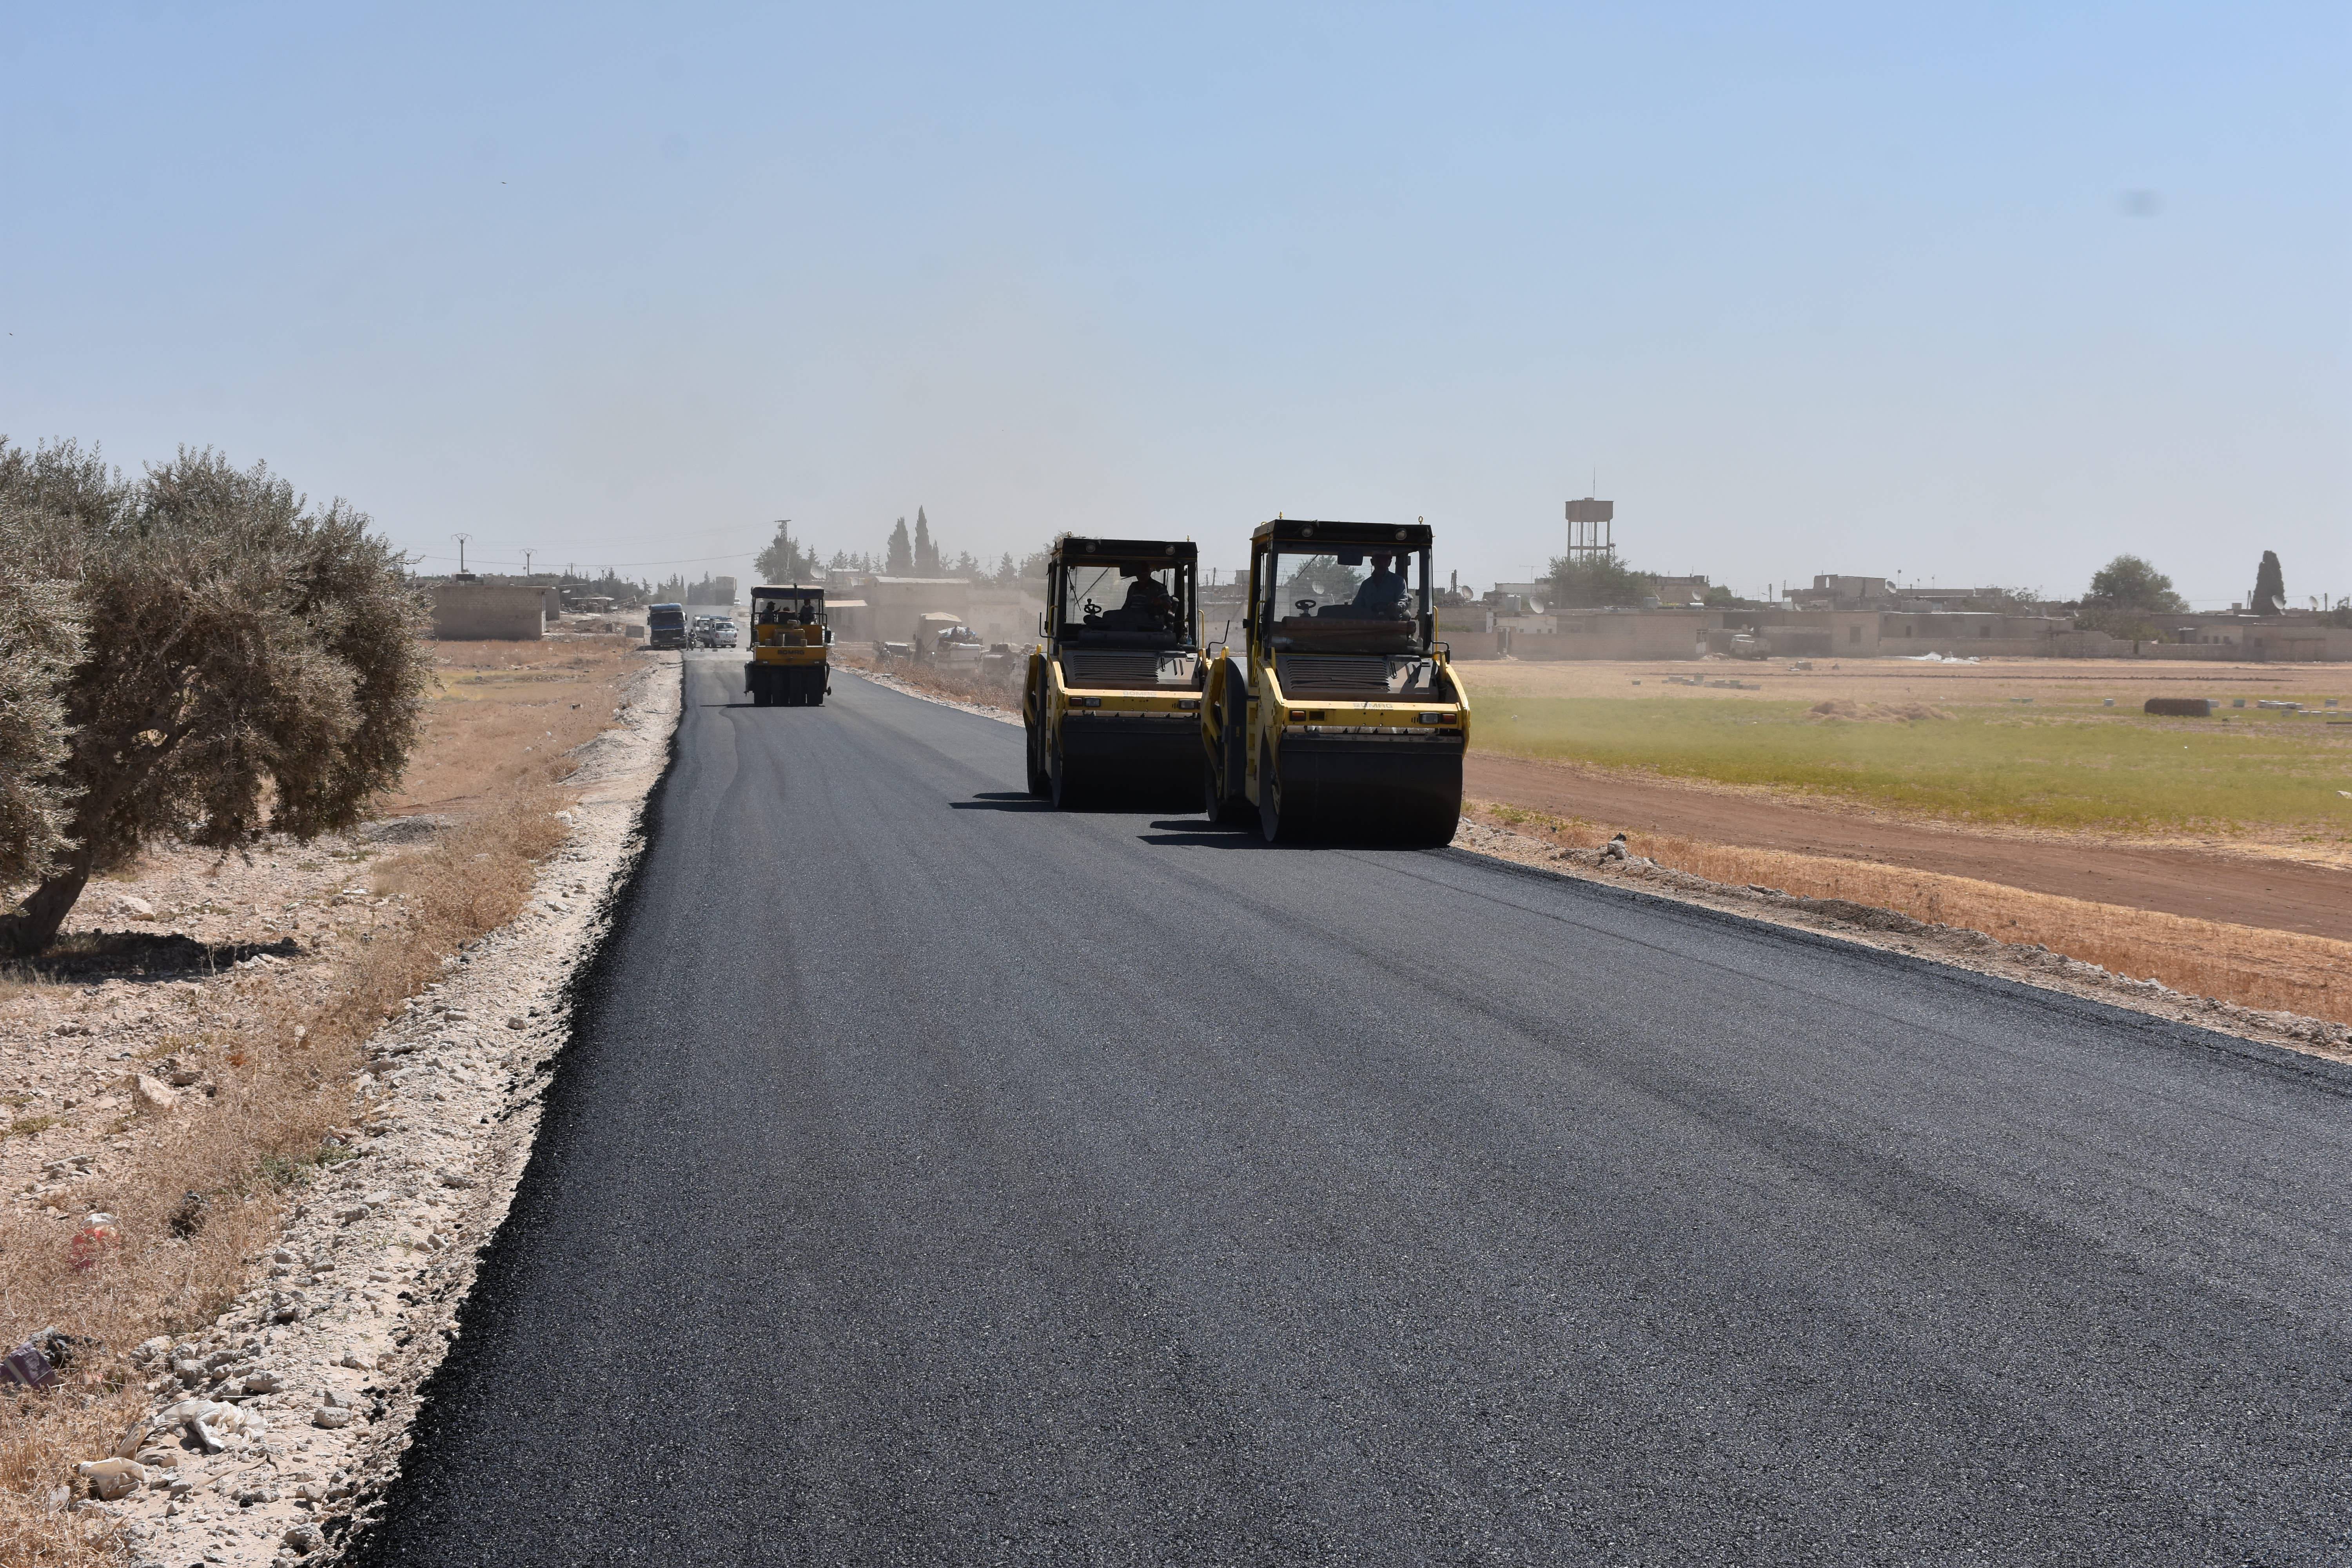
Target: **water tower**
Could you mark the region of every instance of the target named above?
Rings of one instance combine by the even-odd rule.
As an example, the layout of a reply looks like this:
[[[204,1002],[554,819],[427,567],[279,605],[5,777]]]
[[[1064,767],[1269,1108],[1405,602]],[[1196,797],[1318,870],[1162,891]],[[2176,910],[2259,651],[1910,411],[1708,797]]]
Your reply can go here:
[[[1613,501],[1589,497],[1566,502],[1568,531],[1566,559],[1570,567],[1592,564],[1613,556]]]

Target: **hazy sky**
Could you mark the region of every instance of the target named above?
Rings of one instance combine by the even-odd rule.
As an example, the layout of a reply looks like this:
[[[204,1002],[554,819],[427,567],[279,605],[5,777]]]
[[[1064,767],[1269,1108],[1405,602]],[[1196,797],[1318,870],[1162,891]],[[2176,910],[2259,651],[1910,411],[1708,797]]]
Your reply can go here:
[[[1746,592],[1828,571],[2079,590],[2094,566],[2126,548],[2151,555],[2200,605],[2243,596],[2262,547],[2283,554],[2290,596],[2352,593],[2347,133],[2352,6],[2315,5],[917,6],[14,5],[0,33],[0,433],[97,440],[125,465],[206,443],[359,504],[436,569],[465,530],[478,559],[737,573],[782,515],[820,548],[879,549],[893,519],[924,505],[949,551],[1026,551],[1057,530],[1191,535],[1229,565],[1261,517],[1426,518],[1440,528],[1441,564],[1485,585],[1559,552],[1562,501],[1601,481],[1633,565],[1706,573]]]

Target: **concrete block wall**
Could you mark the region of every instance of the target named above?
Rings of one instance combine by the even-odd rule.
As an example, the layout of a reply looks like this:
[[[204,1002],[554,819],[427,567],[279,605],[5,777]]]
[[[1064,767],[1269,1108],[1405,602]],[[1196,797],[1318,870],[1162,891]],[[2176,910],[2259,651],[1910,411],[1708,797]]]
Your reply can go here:
[[[1720,613],[1701,611],[1616,612],[1564,610],[1546,618],[1556,622],[1558,631],[1513,630],[1508,644],[1512,657],[1531,660],[1623,659],[1694,659],[1703,657],[1705,632],[1722,624]]]
[[[446,583],[430,586],[434,637],[439,640],[539,640],[544,636],[546,590],[524,584],[493,584],[475,583]]]

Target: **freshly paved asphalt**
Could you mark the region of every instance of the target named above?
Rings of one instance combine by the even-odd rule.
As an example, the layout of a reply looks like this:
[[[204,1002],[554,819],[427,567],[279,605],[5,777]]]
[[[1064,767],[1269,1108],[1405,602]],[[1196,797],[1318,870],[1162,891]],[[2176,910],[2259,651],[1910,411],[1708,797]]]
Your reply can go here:
[[[642,873],[551,1091],[542,1139],[363,1563],[2278,1563],[2352,1560],[2352,1073],[1958,972],[1440,851],[1278,850],[1165,814],[1056,815],[1023,797],[1019,731],[837,676],[824,709],[734,706],[725,656],[688,665],[688,705]]]

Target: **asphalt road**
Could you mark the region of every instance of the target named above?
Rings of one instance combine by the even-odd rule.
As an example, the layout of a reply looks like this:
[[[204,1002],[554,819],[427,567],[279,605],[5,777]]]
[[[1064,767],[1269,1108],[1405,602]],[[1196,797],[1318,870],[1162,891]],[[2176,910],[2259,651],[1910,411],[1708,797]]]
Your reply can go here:
[[[2352,1552],[2352,1072],[1967,973],[1442,851],[1273,850],[1189,818],[1051,813],[1023,797],[1020,731],[838,676],[822,710],[740,707],[726,655],[688,662],[688,707],[645,866],[551,1094],[542,1139],[364,1562],[378,1563],[2343,1563]]]

